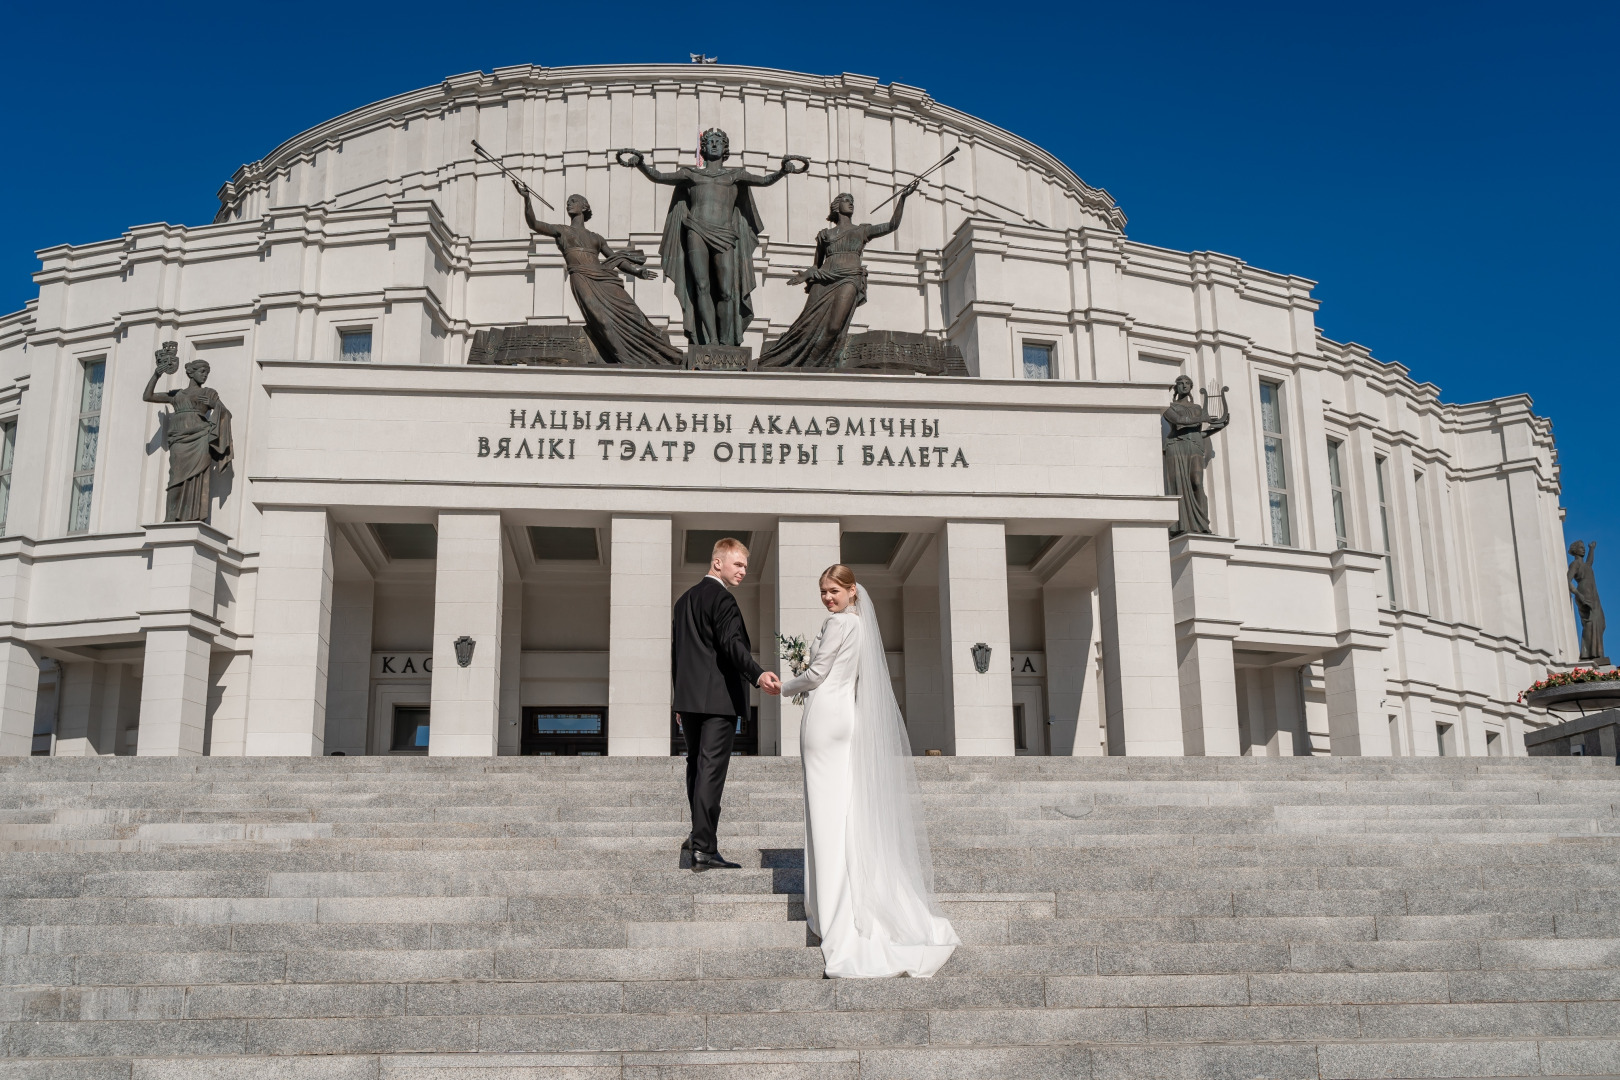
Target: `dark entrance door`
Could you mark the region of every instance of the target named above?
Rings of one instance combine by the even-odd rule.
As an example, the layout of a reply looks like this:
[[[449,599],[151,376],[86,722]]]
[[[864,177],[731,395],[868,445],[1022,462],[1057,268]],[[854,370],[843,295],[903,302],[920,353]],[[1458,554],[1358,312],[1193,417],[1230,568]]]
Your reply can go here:
[[[600,707],[526,707],[523,711],[521,751],[524,755],[559,756],[605,756],[607,752],[607,709]]]

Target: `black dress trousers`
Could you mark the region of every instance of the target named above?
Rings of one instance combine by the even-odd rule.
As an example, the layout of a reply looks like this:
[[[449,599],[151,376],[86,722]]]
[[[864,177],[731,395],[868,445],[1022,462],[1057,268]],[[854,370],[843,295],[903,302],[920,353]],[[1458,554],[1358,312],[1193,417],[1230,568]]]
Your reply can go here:
[[[691,813],[693,851],[717,852],[717,827],[721,809],[721,797],[732,753],[738,716],[681,713],[680,717],[687,748],[686,786]]]

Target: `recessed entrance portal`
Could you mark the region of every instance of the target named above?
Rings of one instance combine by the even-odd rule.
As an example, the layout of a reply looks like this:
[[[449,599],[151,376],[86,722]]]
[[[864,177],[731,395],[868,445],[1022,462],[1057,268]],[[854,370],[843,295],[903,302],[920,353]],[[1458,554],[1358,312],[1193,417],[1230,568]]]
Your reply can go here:
[[[541,756],[606,756],[608,747],[607,734],[607,709],[598,707],[528,707],[523,710],[522,754]]]

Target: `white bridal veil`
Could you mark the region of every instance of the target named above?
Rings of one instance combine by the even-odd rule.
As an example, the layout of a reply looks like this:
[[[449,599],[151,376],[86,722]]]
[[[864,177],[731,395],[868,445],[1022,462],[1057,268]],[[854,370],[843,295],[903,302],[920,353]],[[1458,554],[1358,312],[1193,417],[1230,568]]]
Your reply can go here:
[[[934,901],[932,867],[909,738],[893,690],[874,605],[865,587],[858,586],[857,599],[862,631],[858,663],[854,722],[851,742],[852,796],[847,836],[854,921],[861,936],[871,936],[881,928],[895,945],[954,944],[955,936],[939,914]]]

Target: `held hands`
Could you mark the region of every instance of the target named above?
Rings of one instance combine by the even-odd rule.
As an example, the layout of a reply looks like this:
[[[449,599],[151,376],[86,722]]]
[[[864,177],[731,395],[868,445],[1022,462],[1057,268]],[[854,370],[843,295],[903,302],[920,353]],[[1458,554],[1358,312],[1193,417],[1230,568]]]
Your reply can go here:
[[[766,671],[760,677],[757,684],[761,690],[773,696],[778,696],[781,691],[781,681],[778,675],[773,672]]]

